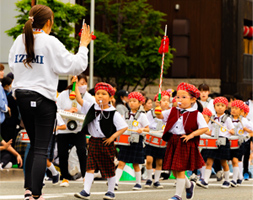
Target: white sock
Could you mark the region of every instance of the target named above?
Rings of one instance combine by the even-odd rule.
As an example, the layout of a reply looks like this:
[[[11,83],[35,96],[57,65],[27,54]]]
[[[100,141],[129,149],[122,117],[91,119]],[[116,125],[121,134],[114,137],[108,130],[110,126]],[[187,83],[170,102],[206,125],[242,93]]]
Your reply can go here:
[[[85,176],[84,189],[87,194],[90,194],[90,190],[94,179],[94,173],[88,173],[86,172]]]
[[[54,176],[58,175],[58,172],[55,168],[52,162],[49,168],[48,166],[48,168],[52,174]]]
[[[161,172],[161,170],[155,170],[155,178],[154,182],[158,182],[160,178]]]
[[[199,178],[204,179],[204,177],[206,166],[203,166],[201,169],[200,167],[201,177]]]
[[[243,178],[243,163],[241,162],[238,163],[239,167],[239,172],[238,177],[241,181]]]
[[[229,171],[224,171],[225,181],[229,182],[227,181],[229,181],[229,177],[230,171],[228,170]]]
[[[207,183],[209,182],[209,179],[211,174],[211,170],[209,169],[205,169],[204,181]]]
[[[141,171],[137,172],[135,172],[136,179],[136,183],[139,184],[141,184]]]
[[[240,167],[233,167],[233,179],[235,182],[236,183],[238,178],[239,168]]]
[[[116,170],[116,182],[114,183],[118,184],[123,172],[123,170],[118,168]]]
[[[149,169],[151,170],[147,170],[147,178],[148,180],[152,180],[152,177],[153,169]]]
[[[185,188],[190,188],[191,186],[191,182],[185,175]]]
[[[177,181],[176,184],[176,191],[175,195],[179,195],[177,196],[182,197],[182,194],[185,188],[185,179],[177,178],[176,181]]]
[[[110,178],[107,178],[108,182],[108,192],[110,192],[114,193],[114,189],[116,180],[116,176],[114,176]]]

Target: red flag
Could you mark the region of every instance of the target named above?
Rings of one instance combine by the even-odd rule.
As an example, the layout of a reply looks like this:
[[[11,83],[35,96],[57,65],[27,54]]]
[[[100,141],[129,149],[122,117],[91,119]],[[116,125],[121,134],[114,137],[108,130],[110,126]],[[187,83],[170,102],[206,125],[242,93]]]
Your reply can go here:
[[[161,42],[161,45],[158,52],[161,54],[166,53],[168,53],[169,43],[169,38],[166,36],[165,35]],[[164,43],[165,41],[165,45]]]

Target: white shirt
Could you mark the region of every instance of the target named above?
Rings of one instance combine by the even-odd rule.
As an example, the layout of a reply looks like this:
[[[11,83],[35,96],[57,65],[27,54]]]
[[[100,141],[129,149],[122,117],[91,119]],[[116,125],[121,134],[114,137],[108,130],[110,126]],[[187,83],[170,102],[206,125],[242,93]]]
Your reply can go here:
[[[70,100],[69,97],[70,90],[65,90],[61,92],[58,97],[57,100],[56,104],[58,109],[63,110],[70,110],[72,107],[73,101],[76,105],[78,110],[77,113],[78,114],[82,114],[81,111],[81,107],[77,102],[76,100]],[[67,128],[66,130],[58,130],[58,134],[71,133],[76,133],[80,131],[81,131],[83,122],[76,120],[75,120],[77,124],[77,128],[76,129],[72,131]],[[66,126],[69,120],[69,119],[65,117],[63,119]]]
[[[215,100],[211,99],[206,107],[211,111],[214,116],[216,114],[216,110],[215,112],[213,101]],[[203,104],[202,103],[202,105],[203,105]]]
[[[81,73],[86,70],[88,63],[88,49],[85,47],[79,47],[78,53],[74,55],[68,51],[62,43],[55,37],[44,33],[34,34],[35,39],[34,42],[35,63],[30,63],[33,68],[27,67],[22,63],[26,55],[25,46],[22,37],[23,34],[18,36],[10,50],[8,63],[10,68],[13,73],[15,78],[12,84],[13,92],[14,97],[15,95],[15,89],[25,89],[34,91],[39,93],[51,100],[56,101],[56,94],[58,83],[58,74],[70,74],[77,75]]]
[[[161,121],[164,126],[165,124],[165,123],[162,119],[154,118],[152,113],[151,110],[147,112],[146,115],[148,120],[150,124],[149,123],[149,128],[153,130],[157,130],[156,129],[158,122],[159,121]]]
[[[183,119],[183,114],[172,127],[169,131],[170,132],[173,134],[179,135],[183,135],[187,133],[185,132],[184,128]],[[197,117],[197,121],[198,129],[207,128],[208,126],[203,116],[200,112],[198,112]],[[166,123],[169,117],[171,110],[170,108],[170,110],[162,111],[163,117],[164,117],[163,121]],[[190,112],[192,112],[196,110],[195,108],[190,108],[188,109],[184,109]],[[183,109],[181,109],[177,107],[177,109],[181,110]]]
[[[247,119],[243,117],[241,120],[241,123],[240,121],[238,122],[233,122],[234,120],[233,118],[232,122],[235,128],[234,130],[236,131],[237,130],[237,132],[235,132],[235,135],[243,135],[245,138],[248,134],[248,132],[244,131],[243,132],[243,126],[245,127],[251,130],[253,130],[253,128],[251,124]],[[242,127],[242,123],[243,125]],[[236,128],[237,126],[237,129]]]
[[[102,131],[100,127],[100,120],[101,114],[99,114],[93,121],[88,124],[88,131],[92,137],[99,138],[104,138],[105,136]],[[116,131],[118,131],[127,127],[128,127],[126,123],[119,113],[116,111],[113,118],[113,124],[115,125],[116,129]],[[84,101],[82,106],[81,111],[83,114],[87,114],[87,113],[91,107],[94,103]],[[103,110],[105,111],[112,111],[116,110],[113,106],[109,105],[110,107],[106,109]],[[101,110],[101,109],[97,103],[95,103],[95,110]],[[104,115],[107,117],[107,114]]]
[[[235,128],[234,127],[234,126],[230,117],[228,117],[225,122],[224,124],[220,124],[223,126],[227,128],[229,130],[224,129],[221,127],[219,127],[219,136],[229,138],[231,137],[231,135],[228,131]],[[211,135],[214,136],[215,136],[215,122],[211,123],[211,120],[209,123],[210,127]],[[219,123],[221,123],[221,121],[222,117],[226,114],[224,114],[220,116],[219,119],[214,119]],[[217,115],[214,116],[217,117]]]
[[[249,112],[247,116],[247,119],[251,119],[249,120],[253,122],[253,100],[248,100],[249,104]]]
[[[65,123],[60,114],[58,112],[56,115],[57,122],[57,126],[61,126],[66,124]],[[56,135],[58,134],[59,130],[57,130]]]
[[[131,115],[129,119],[131,122],[132,120],[132,127],[128,127],[133,130],[137,130],[141,128],[144,128],[150,124],[145,113],[140,113],[139,118],[138,116],[137,122],[133,122],[135,121],[133,116]],[[132,132],[132,134],[138,134],[140,133]],[[129,112],[132,114],[133,114],[133,112]]]

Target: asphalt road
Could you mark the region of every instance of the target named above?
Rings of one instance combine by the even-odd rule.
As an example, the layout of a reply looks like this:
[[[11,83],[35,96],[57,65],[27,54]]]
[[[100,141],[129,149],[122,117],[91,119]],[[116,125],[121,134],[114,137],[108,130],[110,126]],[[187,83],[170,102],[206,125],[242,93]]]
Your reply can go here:
[[[196,186],[194,200],[253,200],[253,179],[244,182],[241,186],[236,188],[222,189],[220,188],[221,182],[216,182],[216,179],[210,179],[209,189],[204,189]],[[166,200],[173,196],[175,192],[174,180],[166,180],[161,182],[161,184],[164,185],[164,189],[144,189],[140,191],[132,191],[132,189],[134,182],[125,181],[119,183],[119,190],[115,192],[116,196],[116,199],[121,200]],[[53,186],[50,181],[46,181],[46,187],[43,188],[43,197],[47,200],[75,200],[74,193],[79,192],[83,189],[82,181],[71,181],[69,187],[65,188],[58,186],[60,185]],[[23,181],[0,181],[0,200],[18,200],[23,199]],[[105,180],[99,180],[94,182],[91,191],[91,200],[102,200],[107,188]],[[184,191],[183,195],[183,199],[186,199]],[[144,185],[146,181],[142,181],[142,185]]]

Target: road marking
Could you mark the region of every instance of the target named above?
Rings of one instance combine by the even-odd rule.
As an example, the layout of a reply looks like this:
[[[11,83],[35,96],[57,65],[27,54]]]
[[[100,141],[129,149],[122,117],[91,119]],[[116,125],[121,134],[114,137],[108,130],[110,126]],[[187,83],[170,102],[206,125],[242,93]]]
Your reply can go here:
[[[160,189],[146,189],[138,191],[132,191],[134,190],[126,191],[115,191],[115,194],[121,194],[140,193],[154,193],[159,191],[159,193],[162,192],[174,191],[175,189],[175,187],[170,187],[172,188]],[[45,197],[47,199],[51,199],[65,197],[74,197],[74,194],[76,193],[60,193],[54,194],[44,194],[43,197]],[[1,195],[0,198],[0,200],[13,200],[22,199],[25,197],[22,195]],[[107,192],[105,191],[103,192],[91,192],[91,195],[103,195]],[[120,182],[120,185],[134,185],[135,182]],[[245,181],[240,187],[253,187],[253,185],[250,181],[249,184],[245,184]],[[209,186],[214,187],[221,186],[222,183],[210,183]],[[106,181],[96,181],[93,183],[98,184],[106,184]],[[173,183],[166,183],[162,182],[162,185],[172,186],[174,185],[174,181]],[[72,182],[71,180],[71,184],[73,183],[78,184],[82,184],[82,182]],[[4,183],[5,181],[1,181],[0,183]],[[10,181],[6,181],[6,182],[10,183]],[[196,187],[200,189],[202,188],[198,187]],[[141,184],[144,185],[144,183]]]

